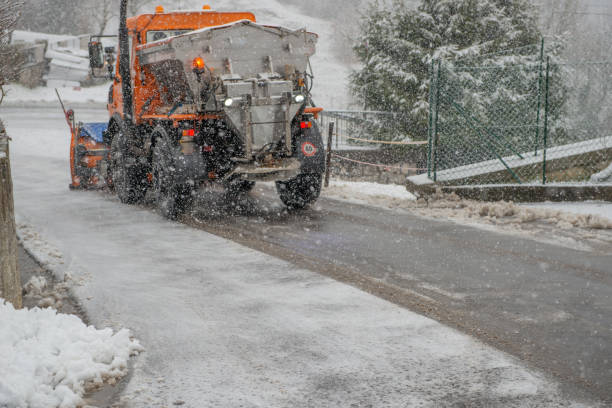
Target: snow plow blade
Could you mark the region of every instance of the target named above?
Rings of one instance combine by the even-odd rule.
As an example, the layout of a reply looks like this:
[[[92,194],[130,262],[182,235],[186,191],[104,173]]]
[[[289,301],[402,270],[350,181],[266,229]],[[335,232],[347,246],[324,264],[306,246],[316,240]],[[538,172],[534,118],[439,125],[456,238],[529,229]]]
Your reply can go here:
[[[70,189],[95,189],[104,187],[105,183],[103,175],[106,171],[102,167],[106,164],[106,159],[109,153],[109,147],[104,141],[104,133],[107,129],[108,123],[78,123],[71,131],[70,160],[71,180]]]

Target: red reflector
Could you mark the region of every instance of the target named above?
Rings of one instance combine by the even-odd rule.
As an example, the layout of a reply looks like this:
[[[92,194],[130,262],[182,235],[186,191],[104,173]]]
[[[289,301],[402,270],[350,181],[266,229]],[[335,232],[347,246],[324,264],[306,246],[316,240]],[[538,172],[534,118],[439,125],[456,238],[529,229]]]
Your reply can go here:
[[[203,146],[202,148],[203,152],[212,152],[213,150],[213,146]]]
[[[193,129],[189,129],[187,130],[183,130],[183,137],[194,137],[195,135],[195,130]]]
[[[301,129],[308,129],[312,128],[312,123],[310,122],[301,122],[300,125]]]

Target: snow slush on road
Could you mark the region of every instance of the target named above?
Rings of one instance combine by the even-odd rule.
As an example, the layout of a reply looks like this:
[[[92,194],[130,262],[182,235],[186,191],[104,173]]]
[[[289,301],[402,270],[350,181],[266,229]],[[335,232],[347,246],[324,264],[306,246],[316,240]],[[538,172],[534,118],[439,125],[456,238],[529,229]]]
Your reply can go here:
[[[256,181],[275,181],[282,202],[289,208],[300,209],[314,202],[319,197],[325,164],[322,137],[314,119],[322,109],[314,106],[310,93],[312,82],[309,59],[315,52],[318,35],[305,31],[257,24],[254,14],[205,10],[198,12],[165,12],[160,6],[155,13],[126,19],[124,0],[119,37],[118,78],[131,78],[132,82],[116,80],[110,91],[108,108],[110,119],[109,124],[76,124],[73,113],[66,112],[72,133],[72,188],[106,185],[113,188],[122,202],[130,204],[141,202],[149,189],[153,191],[161,214],[173,219],[191,205],[194,191],[203,183],[216,182],[226,187],[229,197],[251,190]],[[113,50],[94,38],[89,46],[92,71],[101,70],[114,77]]]

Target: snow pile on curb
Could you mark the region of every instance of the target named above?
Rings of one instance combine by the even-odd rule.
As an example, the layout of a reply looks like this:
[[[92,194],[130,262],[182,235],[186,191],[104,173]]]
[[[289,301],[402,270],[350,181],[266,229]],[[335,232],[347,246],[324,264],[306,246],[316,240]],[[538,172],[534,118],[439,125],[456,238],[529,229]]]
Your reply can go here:
[[[478,210],[480,216],[498,218],[511,217],[515,216],[522,222],[546,221],[564,229],[573,228],[580,228],[601,230],[612,229],[612,220],[606,218],[595,214],[576,214],[569,212],[558,210],[531,208],[524,208],[513,203],[507,202],[482,204]]]
[[[0,407],[23,408],[50,408],[57,407],[68,408],[75,407],[82,403],[82,397],[89,388],[104,383],[113,383],[127,373],[127,364],[130,357],[144,350],[137,341],[130,339],[130,332],[124,329],[114,334],[111,329],[98,330],[91,326],[86,326],[77,316],[60,314],[52,309],[33,309],[16,310],[9,304],[0,299],[0,393]]]
[[[586,217],[593,221],[596,220],[595,216],[612,221],[612,203],[600,201],[583,201],[581,202],[555,202],[533,203],[522,203],[520,206],[535,209],[542,209],[585,216]]]
[[[327,197],[360,204],[365,204],[378,205],[383,204],[387,207],[393,208],[401,205],[403,201],[413,202],[417,199],[412,193],[408,192],[405,186],[395,185],[387,185],[369,182],[350,182],[331,180],[329,188],[324,189],[323,195]]]
[[[412,207],[420,210],[423,215],[432,215],[427,213],[439,213],[452,218],[480,219],[498,225],[533,223],[537,221],[548,223],[562,229],[578,228],[596,230],[612,230],[612,220],[593,214],[579,214],[543,208],[527,208],[512,202],[485,202],[463,199],[454,193],[448,194],[439,191],[426,199],[420,199]]]
[[[46,278],[42,276],[33,276],[24,286],[24,292],[28,295],[42,295],[44,290],[47,286],[48,283]]]

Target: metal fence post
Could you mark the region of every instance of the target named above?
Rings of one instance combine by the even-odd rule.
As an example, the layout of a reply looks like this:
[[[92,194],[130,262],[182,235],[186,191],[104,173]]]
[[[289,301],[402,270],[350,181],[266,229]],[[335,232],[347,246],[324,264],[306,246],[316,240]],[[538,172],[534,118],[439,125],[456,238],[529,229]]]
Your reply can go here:
[[[432,58],[430,70],[429,98],[429,108],[428,131],[428,143],[427,160],[427,164],[428,178],[432,179],[431,178],[431,174],[432,170],[431,162],[433,141],[432,139],[433,105],[434,79],[435,63],[433,58]]]
[[[547,161],[546,161],[548,138],[548,132],[549,110],[549,95],[550,73],[550,55],[547,58],[546,70],[545,91],[545,113],[544,124],[543,147],[543,164],[542,179],[544,186],[547,182],[546,169]]]
[[[540,57],[539,70],[538,91],[537,114],[536,128],[535,145],[535,151],[534,155],[537,156],[539,144],[539,135],[540,129],[539,129],[541,114],[541,104],[542,88],[543,76],[544,42],[544,38],[542,38],[541,44]]]
[[[436,83],[435,111],[433,120],[432,145],[432,156],[431,158],[433,166],[433,181],[437,183],[437,179],[438,145],[438,128],[439,110],[440,88],[441,66],[441,60],[438,60],[437,68]]]
[[[326,166],[325,179],[325,185],[324,183],[325,188],[329,187],[330,172],[331,166],[332,143],[333,139],[334,122],[330,122],[329,125],[329,130],[327,144]]]
[[[8,137],[6,133],[3,125],[0,121],[0,297],[13,304],[16,309],[22,308],[21,285],[19,271],[17,267],[17,248],[16,231],[14,215],[14,209],[13,190],[11,174]]]

